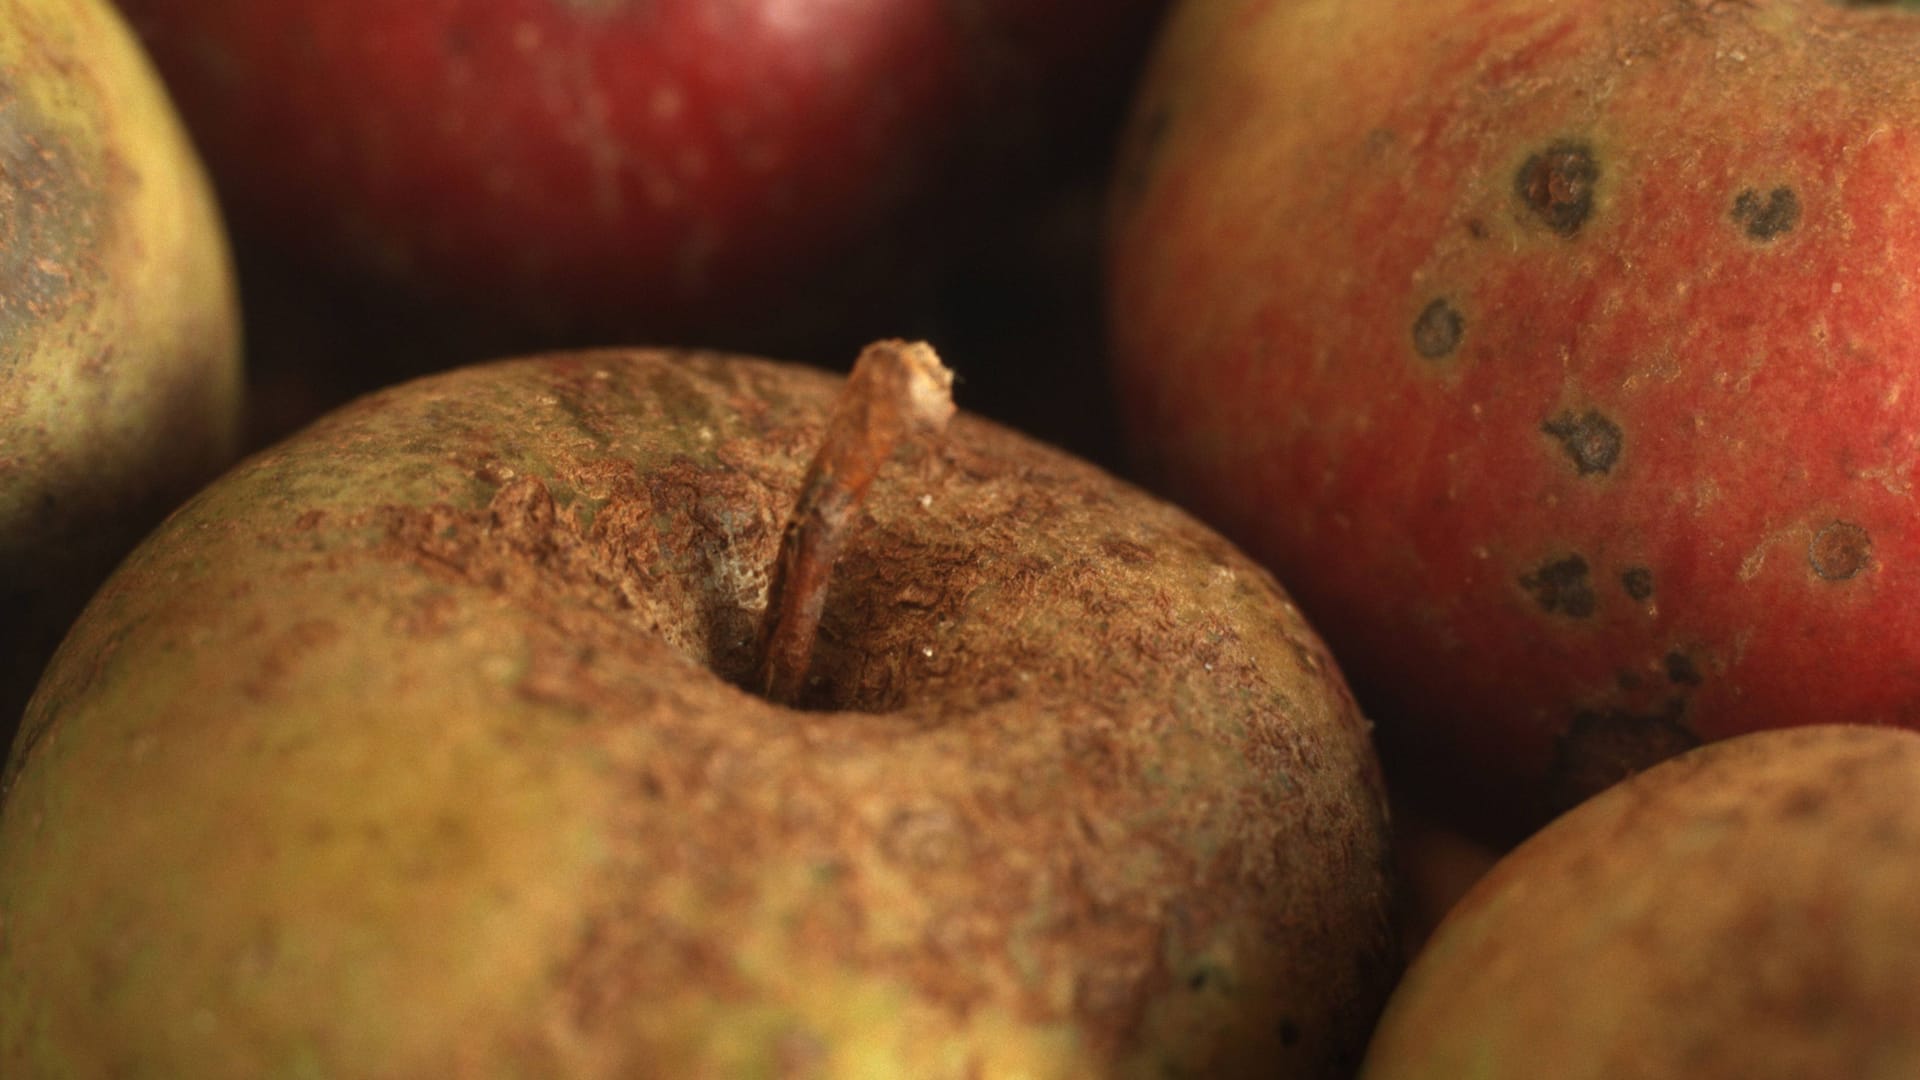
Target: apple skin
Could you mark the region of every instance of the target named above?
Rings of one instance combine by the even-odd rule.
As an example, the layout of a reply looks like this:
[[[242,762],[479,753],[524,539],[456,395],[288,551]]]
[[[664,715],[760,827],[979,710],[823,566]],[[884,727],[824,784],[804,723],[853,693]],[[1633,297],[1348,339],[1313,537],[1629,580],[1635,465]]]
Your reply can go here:
[[[1127,87],[1164,0],[807,0],[449,0],[368,6],[314,0],[122,0],[168,77],[242,229],[396,287],[537,326],[547,341],[592,339],[615,330],[655,340],[738,346],[827,332],[814,322],[857,317],[864,335],[903,331],[875,317],[874,294],[905,286],[921,269],[911,260],[957,198],[978,217],[1073,152],[1105,154]]]
[[[217,1079],[307,1071],[351,1077],[917,1076],[1349,1075],[1397,969],[1384,792],[1365,726],[1328,655],[1271,577],[1185,513],[1008,430],[962,414],[938,448],[903,454],[874,488],[829,597],[807,710],[780,708],[741,690],[774,549],[837,380],[815,370],[704,354],[601,351],[462,369],[365,398],[243,463],[176,512],[97,594],[42,682],[0,788],[0,1074],[91,1077],[145,1070]]]
[[[1745,3],[1319,2],[1193,0],[1175,12],[1138,104],[1114,204],[1109,313],[1123,422],[1147,476],[1273,567],[1327,637],[1380,730],[1388,770],[1493,836],[1515,837],[1609,782],[1701,741],[1809,720],[1920,722],[1920,525],[1911,490],[1920,450],[1919,192],[1907,181],[1920,167],[1920,23],[1909,12],[1790,0]]]
[[[1397,987],[1370,1047],[1361,1080],[1676,1077],[1729,1080],[1920,1075],[1920,1000],[1910,993],[1920,969],[1920,803],[1920,734],[1892,727],[1818,725],[1749,734],[1698,748],[1617,785],[1559,818],[1508,855],[1455,907]]]
[[[238,452],[241,373],[237,303],[224,234],[210,188],[157,76],[111,5],[96,0],[0,0],[0,743],[9,743],[42,666],[94,587],[171,505],[231,462]]]

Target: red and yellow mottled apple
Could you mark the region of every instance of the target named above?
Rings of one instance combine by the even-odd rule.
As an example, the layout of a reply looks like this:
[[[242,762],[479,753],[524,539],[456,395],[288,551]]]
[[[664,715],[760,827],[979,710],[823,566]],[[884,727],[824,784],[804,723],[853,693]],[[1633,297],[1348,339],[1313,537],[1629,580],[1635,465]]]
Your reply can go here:
[[[697,335],[702,342],[756,338],[775,309],[813,318],[822,296],[851,300],[845,278],[925,221],[941,197],[1007,176],[1068,141],[1099,99],[1116,103],[1162,1],[1014,0],[469,0],[345,5],[319,0],[125,0],[178,97],[242,226],[422,292],[511,309],[543,326],[639,326],[650,339]]]
[[[1798,0],[1612,3],[1193,0],[1177,12],[1140,102],[1115,209],[1112,320],[1130,431],[1158,479],[1264,557],[1300,595],[1368,697],[1397,762],[1512,829],[1697,741],[1816,719],[1920,723],[1920,524],[1913,493],[1920,448],[1920,189],[1919,21],[1907,12]]]

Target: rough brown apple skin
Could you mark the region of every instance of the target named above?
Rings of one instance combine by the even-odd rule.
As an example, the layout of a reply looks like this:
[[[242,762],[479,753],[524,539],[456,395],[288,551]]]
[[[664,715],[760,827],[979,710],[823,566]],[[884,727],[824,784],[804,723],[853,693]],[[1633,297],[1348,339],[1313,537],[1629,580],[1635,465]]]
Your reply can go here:
[[[1511,838],[1619,777],[1701,741],[1818,718],[1920,724],[1920,525],[1912,490],[1920,449],[1920,190],[1910,180],[1920,169],[1920,20],[1904,10],[1841,7],[1822,0],[1547,2],[1191,0],[1176,11],[1139,103],[1115,206],[1111,315],[1124,420],[1148,476],[1274,568],[1327,638],[1379,728],[1389,773],[1428,785],[1437,804],[1475,808],[1480,825]]]
[[[1502,860],[1449,915],[1397,988],[1370,1048],[1362,1080],[1666,1077],[1743,1080],[1920,1076],[1920,934],[1920,735],[1897,728],[1835,725],[1766,731],[1705,746],[1638,775],[1565,814]]]
[[[208,184],[155,73],[112,7],[99,0],[0,0],[0,745],[8,745],[40,669],[90,592],[163,512],[237,456],[241,381],[237,305],[225,239]]]
[[[140,1068],[213,1079],[313,1071],[351,1077],[968,1075],[1349,1075],[1396,970],[1384,796],[1365,724],[1324,648],[1269,575],[1183,512],[1008,430],[963,414],[937,448],[902,455],[875,488],[829,597],[807,710],[782,709],[742,691],[774,549],[838,380],[815,371],[717,355],[606,351],[502,363],[429,378],[363,399],[244,463],[174,514],[97,594],[40,686],[9,765],[0,812],[0,1074],[102,1076]]]

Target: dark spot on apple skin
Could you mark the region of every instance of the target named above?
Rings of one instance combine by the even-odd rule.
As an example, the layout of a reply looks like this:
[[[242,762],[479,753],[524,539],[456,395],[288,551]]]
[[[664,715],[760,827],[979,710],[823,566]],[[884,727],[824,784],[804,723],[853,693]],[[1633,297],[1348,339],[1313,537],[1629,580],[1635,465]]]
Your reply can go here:
[[[1520,576],[1520,586],[1531,594],[1544,611],[1579,618],[1590,617],[1596,609],[1597,601],[1589,578],[1589,565],[1583,556],[1575,554],[1543,563],[1536,571]]]
[[[1456,350],[1462,338],[1465,326],[1464,316],[1445,298],[1438,298],[1426,305],[1415,320],[1412,329],[1412,339],[1415,349],[1422,357],[1432,360],[1444,359]]]
[[[1768,242],[1792,230],[1800,218],[1800,202],[1792,188],[1781,186],[1773,189],[1763,197],[1756,189],[1744,189],[1736,195],[1731,212],[1732,220],[1742,227],[1747,237],[1761,243]]]
[[[1809,564],[1816,575],[1827,581],[1844,581],[1855,577],[1868,568],[1872,561],[1872,542],[1870,534],[1858,524],[1836,520],[1822,528],[1815,534],[1808,548]]]
[[[1704,679],[1690,656],[1675,649],[1665,656],[1664,661],[1667,677],[1672,684],[1687,686],[1699,686]]]
[[[1780,813],[1787,818],[1809,818],[1817,816],[1825,806],[1826,800],[1825,794],[1816,788],[1801,785],[1785,792],[1780,802]]]
[[[1701,744],[1701,738],[1683,723],[1685,700],[1676,696],[1657,709],[1641,712],[1623,708],[1576,709],[1567,729],[1557,737],[1547,778],[1551,812],[1560,813],[1620,781]]]
[[[1516,194],[1530,213],[1556,235],[1566,238],[1575,236],[1591,216],[1600,167],[1589,145],[1577,140],[1559,140],[1529,157],[1516,173],[1514,185]]]
[[[1644,602],[1652,598],[1654,591],[1654,579],[1650,569],[1643,566],[1635,566],[1625,569],[1620,576],[1621,585],[1626,594],[1635,601]]]
[[[1279,1022],[1278,1033],[1281,1044],[1285,1046],[1292,1046],[1297,1044],[1302,1034],[1298,1023],[1289,1018],[1284,1018]]]
[[[1582,476],[1608,473],[1618,460],[1623,442],[1622,429],[1598,411],[1592,409],[1577,417],[1569,410],[1544,422],[1540,431],[1558,440]]]

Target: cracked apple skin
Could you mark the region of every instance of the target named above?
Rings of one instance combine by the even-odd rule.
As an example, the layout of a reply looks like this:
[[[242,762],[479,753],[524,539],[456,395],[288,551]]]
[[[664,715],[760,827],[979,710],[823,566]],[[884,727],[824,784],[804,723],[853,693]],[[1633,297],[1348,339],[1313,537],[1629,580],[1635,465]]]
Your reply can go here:
[[[41,667],[93,588],[169,507],[237,456],[241,376],[237,304],[223,230],[208,183],[163,89],[133,36],[108,4],[94,0],[0,0],[0,743],[9,743]]]
[[[1913,77],[1920,25],[1911,12],[1794,0],[1717,3],[1634,0],[1605,4],[1191,0],[1176,11],[1138,104],[1114,201],[1110,316],[1125,423],[1148,476],[1274,568],[1326,636],[1380,727],[1388,767],[1487,831],[1511,838],[1622,776],[1704,740],[1817,720],[1913,725],[1920,720],[1920,532],[1912,490],[1920,449],[1920,275],[1920,81]]]
[[[1902,1077],[1920,1074],[1920,1001],[1909,991],[1920,974],[1920,803],[1920,735],[1900,728],[1816,724],[1747,734],[1700,747],[1622,782],[1551,823],[1501,860],[1449,914],[1396,990],[1369,1047],[1361,1080],[1684,1077],[1706,1080],[1797,1080],[1808,1077]]]
[[[830,336],[851,320],[867,335],[902,332],[898,325],[874,326],[872,298],[923,272],[924,240],[950,216],[995,219],[1003,199],[1057,176],[1071,155],[1103,155],[1162,0],[434,0],[401,4],[341,4],[325,0],[122,0],[168,78],[244,235],[401,291],[496,317],[509,341],[535,326],[543,341],[621,337],[741,346]]]
[[[0,1074],[93,1077],[145,1071],[217,1079],[310,1073],[355,1077],[914,1076],[1349,1076],[1398,967],[1388,893],[1386,808],[1367,731],[1331,659],[1271,576],[1187,515],[1067,456],[963,413],[937,446],[905,450],[880,477],[837,569],[802,710],[743,692],[773,553],[839,380],[810,369],[705,354],[605,351],[501,363],[432,377],[360,400],[242,464],[175,513],[96,596],[42,682],[8,766],[0,812]]]

